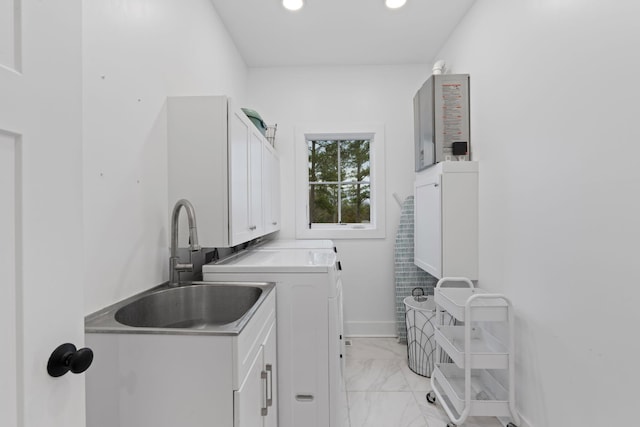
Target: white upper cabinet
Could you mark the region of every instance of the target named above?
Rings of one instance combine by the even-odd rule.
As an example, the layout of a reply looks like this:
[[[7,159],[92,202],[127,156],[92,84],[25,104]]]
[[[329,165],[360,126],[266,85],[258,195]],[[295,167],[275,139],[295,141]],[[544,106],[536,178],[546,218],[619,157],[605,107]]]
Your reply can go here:
[[[264,202],[266,197],[263,174],[264,151],[271,149],[267,141],[243,112],[225,96],[196,96],[192,97],[169,97],[167,101],[169,185],[169,208],[171,209],[177,200],[184,198],[193,203],[196,213],[200,245],[207,247],[228,247],[237,245],[261,236],[270,231],[265,231]]]
[[[415,184],[415,210],[414,263],[421,268],[437,278],[456,276],[466,277],[472,280],[478,279],[478,162],[457,162],[445,161],[437,164],[417,174]]]

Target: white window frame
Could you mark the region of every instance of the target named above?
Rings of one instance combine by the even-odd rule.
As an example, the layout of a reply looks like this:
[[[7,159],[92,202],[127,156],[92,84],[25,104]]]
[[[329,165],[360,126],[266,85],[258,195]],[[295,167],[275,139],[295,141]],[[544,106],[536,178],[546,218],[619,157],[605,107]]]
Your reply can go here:
[[[384,125],[378,124],[306,124],[295,126],[295,163],[296,191],[296,239],[341,239],[384,238],[386,234],[386,225],[385,214],[386,206],[385,195],[386,191],[385,152],[385,144]],[[314,228],[309,228],[309,209],[308,148],[307,141],[312,140],[339,140],[365,139],[370,141],[370,198],[371,204],[370,217],[370,223],[364,224],[316,224]]]

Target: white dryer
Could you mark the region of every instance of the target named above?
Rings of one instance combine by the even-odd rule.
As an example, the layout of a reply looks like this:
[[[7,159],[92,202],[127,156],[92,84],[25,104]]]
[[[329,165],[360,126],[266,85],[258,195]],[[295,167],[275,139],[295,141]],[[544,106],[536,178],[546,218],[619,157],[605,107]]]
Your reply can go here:
[[[279,427],[342,427],[348,425],[346,410],[346,394],[344,390],[342,332],[342,285],[339,266],[334,249],[270,249],[265,248],[250,250],[220,261],[202,266],[204,281],[224,281],[241,282],[256,279],[276,283],[276,298],[278,405]]]

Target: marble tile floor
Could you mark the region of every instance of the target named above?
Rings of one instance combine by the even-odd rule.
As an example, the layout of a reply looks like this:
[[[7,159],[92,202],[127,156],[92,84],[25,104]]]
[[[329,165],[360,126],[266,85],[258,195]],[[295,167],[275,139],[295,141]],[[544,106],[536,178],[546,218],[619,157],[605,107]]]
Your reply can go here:
[[[406,344],[399,344],[395,338],[348,338],[352,345],[346,347],[345,376],[348,405],[348,412],[350,427],[445,427],[449,419],[439,404],[433,405],[428,403],[425,398],[426,393],[431,390],[430,380],[414,373],[408,368]],[[462,427],[503,427],[496,417],[469,417]]]

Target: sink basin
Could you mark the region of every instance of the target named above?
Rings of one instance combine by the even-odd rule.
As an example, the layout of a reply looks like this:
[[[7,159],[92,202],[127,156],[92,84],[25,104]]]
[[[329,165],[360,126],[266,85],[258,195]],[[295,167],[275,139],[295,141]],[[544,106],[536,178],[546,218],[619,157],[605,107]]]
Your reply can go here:
[[[115,317],[116,321],[125,325],[135,327],[182,328],[201,328],[212,325],[221,325],[234,322],[241,318],[258,300],[263,291],[259,287],[226,285],[214,286],[201,284],[165,289],[142,297],[117,310]]]
[[[275,285],[271,283],[255,282],[195,282],[175,287],[169,287],[166,283],[119,302],[88,316],[85,320],[85,332],[102,333],[141,333],[235,335],[239,334]]]

